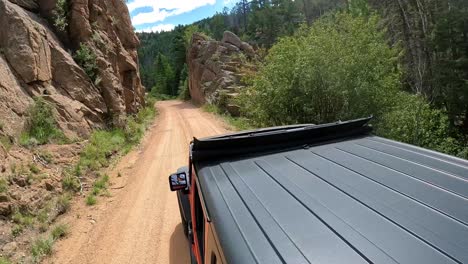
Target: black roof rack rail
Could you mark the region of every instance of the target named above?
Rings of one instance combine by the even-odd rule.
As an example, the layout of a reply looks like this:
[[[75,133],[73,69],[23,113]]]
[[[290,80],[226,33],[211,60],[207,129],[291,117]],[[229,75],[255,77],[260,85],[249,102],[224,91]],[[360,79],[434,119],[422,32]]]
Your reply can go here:
[[[317,125],[309,124],[277,127],[243,132],[201,139],[194,138],[192,144],[191,153],[192,161],[201,161],[215,158],[217,159],[246,154],[255,153],[312,144],[316,144],[321,142],[362,135],[367,135],[373,130],[368,124],[372,117],[368,117],[354,120]]]

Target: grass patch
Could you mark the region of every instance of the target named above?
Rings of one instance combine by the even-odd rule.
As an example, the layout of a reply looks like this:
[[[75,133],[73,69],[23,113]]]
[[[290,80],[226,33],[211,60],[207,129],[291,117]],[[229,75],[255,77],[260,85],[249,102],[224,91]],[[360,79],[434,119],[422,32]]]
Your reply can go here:
[[[64,193],[57,198],[56,205],[56,209],[58,212],[58,214],[63,214],[69,210],[71,205],[71,200],[72,196],[68,193]]]
[[[17,225],[14,225],[11,231],[12,236],[15,237],[19,236],[24,231],[24,227],[20,225],[16,224]]]
[[[113,129],[115,130],[108,131],[102,130],[93,132],[89,140],[88,145],[84,149],[81,155],[79,163],[80,168],[95,170],[97,170],[103,167],[107,167],[109,164],[109,159],[114,155],[125,148],[129,148],[127,141],[126,143],[125,135],[124,131],[119,129]]]
[[[96,196],[99,195],[108,188],[109,176],[105,174],[106,175],[100,176],[98,180],[96,180],[93,186],[93,189],[92,194]]]
[[[8,181],[5,179],[4,178],[0,178],[0,194],[5,193],[8,191]]]
[[[223,121],[224,121],[237,130],[250,130],[256,128],[251,123],[249,119],[242,117],[234,117],[232,116],[228,113],[221,110],[218,106],[211,104],[204,104],[202,108],[205,112],[212,113],[217,115],[223,119]]]
[[[97,199],[95,195],[91,194],[88,197],[87,195],[86,201],[86,205],[91,206],[95,205],[97,203]]]
[[[16,211],[12,216],[12,220],[13,222],[22,226],[25,227],[33,226],[35,222],[35,220],[33,216],[29,214],[24,214],[19,211]]]
[[[47,239],[39,239],[33,242],[31,249],[31,253],[35,262],[37,262],[43,257],[50,255],[52,252],[53,243],[54,243],[53,239],[49,238]]]
[[[30,171],[34,174],[39,174],[41,170],[40,170],[38,166],[33,163],[30,163],[29,166]]]
[[[69,226],[65,224],[59,224],[52,229],[51,236],[54,241],[67,236],[69,232]]]
[[[40,97],[36,97],[33,103],[28,110],[27,129],[21,135],[19,141],[21,145],[25,146],[29,146],[40,145],[50,143],[65,143],[68,141],[63,133],[58,127],[55,118],[53,105]]]
[[[3,147],[7,150],[7,153],[11,148],[13,145],[13,144],[9,137],[5,136],[0,136],[0,144],[4,146]]]
[[[80,160],[77,168],[80,170],[84,169],[97,170],[101,168],[109,166],[110,158],[116,154],[128,152],[132,147],[139,143],[144,134],[145,131],[154,118],[156,113],[153,105],[154,103],[154,99],[150,99],[147,101],[153,103],[141,109],[137,115],[128,117],[126,129],[101,130],[93,132],[89,140],[89,142],[81,154]]]
[[[81,186],[78,178],[74,175],[67,171],[65,171],[62,180],[62,188],[67,191],[73,192],[77,192],[80,190]]]
[[[4,257],[0,257],[0,264],[11,264],[11,262],[8,258]]]

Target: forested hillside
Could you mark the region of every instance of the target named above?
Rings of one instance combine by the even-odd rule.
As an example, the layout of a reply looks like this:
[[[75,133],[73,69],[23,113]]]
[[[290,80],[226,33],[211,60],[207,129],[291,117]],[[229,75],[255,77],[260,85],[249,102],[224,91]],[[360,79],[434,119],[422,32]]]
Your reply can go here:
[[[186,86],[185,54],[192,32],[201,32],[214,39],[220,40],[225,30],[232,31],[254,47],[260,58],[257,72],[243,79],[248,86],[234,103],[239,105],[243,116],[254,126],[279,125],[302,122],[320,123],[373,115],[376,134],[467,158],[468,110],[468,2],[461,0],[335,0],[331,1],[313,0],[241,0],[231,9],[190,25],[178,27],[172,32],[141,34],[142,45],[140,56],[144,86],[156,92],[175,95]]]

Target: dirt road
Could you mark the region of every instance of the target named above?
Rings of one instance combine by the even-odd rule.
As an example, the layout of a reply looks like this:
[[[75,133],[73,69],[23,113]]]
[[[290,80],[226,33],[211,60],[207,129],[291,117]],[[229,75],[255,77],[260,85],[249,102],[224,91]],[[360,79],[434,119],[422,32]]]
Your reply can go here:
[[[154,126],[143,141],[139,150],[134,151],[122,159],[111,173],[112,190],[110,198],[101,198],[95,208],[86,207],[83,201],[78,201],[71,212],[63,221],[71,224],[71,235],[57,244],[53,257],[45,262],[62,264],[69,263],[139,263],[182,264],[189,263],[188,244],[183,234],[176,197],[176,194],[169,191],[167,176],[179,167],[187,164],[188,156],[188,144],[193,137],[202,137],[220,134],[227,132],[223,124],[213,116],[203,112],[190,104],[177,101],[166,101],[157,103],[159,115]]]

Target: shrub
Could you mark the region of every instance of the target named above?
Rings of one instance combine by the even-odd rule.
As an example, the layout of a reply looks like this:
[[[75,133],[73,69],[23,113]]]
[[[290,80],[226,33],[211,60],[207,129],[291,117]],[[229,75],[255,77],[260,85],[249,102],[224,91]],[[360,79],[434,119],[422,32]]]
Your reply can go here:
[[[67,191],[76,192],[77,192],[80,190],[81,186],[79,180],[76,176],[72,175],[68,172],[65,172],[63,177],[62,180],[62,188]]]
[[[66,0],[57,0],[55,8],[53,11],[54,19],[54,26],[60,31],[65,32],[68,26],[68,14],[69,10],[68,5],[68,1]]]
[[[52,253],[53,241],[52,239],[39,239],[35,241],[34,241],[32,245],[31,251],[33,258],[35,262],[39,261],[42,257],[50,255]]]
[[[8,181],[6,179],[2,178],[0,178],[0,194],[4,193],[8,191]]]
[[[188,78],[184,79],[186,80],[181,81],[181,85],[179,87],[179,94],[178,98],[181,100],[183,100],[187,101],[191,99],[189,87],[188,80]]]
[[[34,217],[29,214],[24,214],[19,211],[16,211],[12,216],[12,221],[17,224],[23,226],[32,226],[34,223],[35,222]]]
[[[19,236],[23,231],[23,226],[17,224],[15,225],[14,225],[11,231],[12,236],[15,237]]]
[[[65,224],[60,224],[56,226],[55,226],[52,231],[51,234],[52,238],[54,241],[64,237],[67,236],[67,235],[69,231],[69,226]]]
[[[91,194],[92,195],[87,196],[86,201],[86,205],[91,206],[95,205],[97,202],[96,196]]]
[[[466,158],[464,152],[467,148],[459,143],[463,141],[457,139],[450,126],[450,122],[447,114],[440,110],[432,108],[428,102],[423,97],[402,92],[398,95],[395,106],[388,112],[383,115],[381,120],[376,125],[376,134],[399,141],[431,149],[449,154]]]
[[[20,144],[24,145],[28,145],[45,144],[54,141],[62,143],[67,140],[66,139],[62,131],[58,129],[52,105],[40,97],[36,97],[33,104],[28,111],[27,130],[22,134],[20,140]]]
[[[99,195],[103,191],[107,190],[108,187],[109,177],[108,175],[104,175],[100,177],[99,178],[99,179],[94,182],[93,188],[92,195],[95,196]]]
[[[255,128],[254,124],[248,119],[244,117],[234,117],[227,113],[222,111],[218,106],[210,104],[205,104],[202,108],[204,111],[218,115],[227,123],[235,129],[238,130],[250,130]]]
[[[41,173],[40,172],[40,170],[38,166],[33,163],[30,163],[29,166],[30,171],[35,174]]]
[[[399,86],[400,70],[396,67],[399,53],[398,49],[389,47],[385,39],[384,33],[379,28],[379,19],[375,14],[368,17],[355,17],[346,13],[338,13],[334,15],[322,18],[316,21],[311,28],[302,28],[295,36],[283,38],[272,47],[265,63],[254,78],[248,82],[250,86],[242,91],[239,101],[243,114],[250,118],[258,125],[282,125],[298,123],[324,123],[339,120],[344,120],[373,115],[378,116],[385,112],[390,106]]]
[[[96,81],[97,77],[98,69],[96,59],[97,61],[97,58],[95,54],[90,47],[86,44],[81,43],[79,48],[76,52],[74,56],[74,58],[78,65],[80,65],[85,72],[93,82]]]
[[[71,199],[72,198],[70,194],[66,193],[61,195],[57,198],[56,207],[58,214],[63,214],[69,210],[70,209]]]

